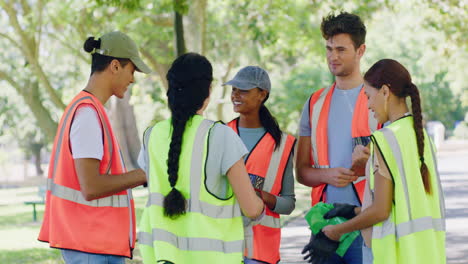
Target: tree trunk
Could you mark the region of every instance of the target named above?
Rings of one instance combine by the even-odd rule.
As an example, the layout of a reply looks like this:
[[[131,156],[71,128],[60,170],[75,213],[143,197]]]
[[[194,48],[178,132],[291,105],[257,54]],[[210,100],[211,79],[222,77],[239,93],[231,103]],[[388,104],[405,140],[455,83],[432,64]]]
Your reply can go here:
[[[43,105],[40,97],[38,83],[36,82],[32,83],[28,82],[25,84],[20,84],[14,80],[9,75],[4,72],[0,71],[0,80],[6,80],[18,93],[24,99],[25,103],[31,111],[37,122],[38,127],[39,127],[46,138],[46,142],[53,142],[57,128],[58,124],[53,120],[51,114],[47,108]]]
[[[30,144],[31,146],[31,150],[34,161],[35,166],[36,170],[36,175],[39,176],[43,175],[44,172],[41,167],[41,151],[44,145],[41,143],[36,143],[38,142]]]
[[[205,54],[206,50],[206,40],[205,36],[206,32],[206,16],[207,0],[194,0],[190,2],[189,11],[185,18],[186,22],[185,38],[187,39],[187,46],[188,50],[202,54]]]
[[[168,85],[166,77],[166,75],[171,65],[167,64],[163,64],[159,63],[156,59],[151,53],[144,49],[142,49],[141,52],[142,56],[147,59],[151,68],[156,72],[162,85],[161,86],[163,90],[160,92],[166,93],[168,89]]]
[[[25,59],[33,66],[32,68],[33,72],[37,77],[44,87],[51,100],[57,108],[63,110],[66,106],[61,99],[58,93],[52,86],[49,79],[46,75],[42,67],[39,62],[39,55],[36,53],[39,49],[39,42],[34,39],[34,35],[28,34],[27,30],[24,30],[20,24],[17,11],[13,2],[7,2],[1,1],[0,5],[8,15],[9,21],[15,32],[19,37],[21,41],[21,45],[18,45]],[[41,25],[35,25],[38,27],[34,27],[33,31],[37,31],[38,28],[41,28]],[[24,11],[30,7],[23,7]]]
[[[110,110],[109,115],[113,130],[121,149],[122,157],[128,170],[138,168],[137,160],[141,145],[140,140],[140,136],[137,127],[133,106],[129,102],[131,94],[131,89],[128,89],[123,99],[119,99],[113,96],[109,101],[110,103],[108,106]]]
[[[183,13],[182,15],[179,9],[184,5],[185,1],[186,0],[174,0],[174,26],[175,40],[176,44],[175,46],[176,50],[175,52],[177,57],[178,57],[183,54],[186,53],[186,48],[184,36],[183,19]]]
[[[27,96],[23,96],[26,103],[30,109],[33,115],[37,121],[36,123],[39,127],[46,138],[46,142],[53,142],[57,129],[58,124],[53,120],[49,112],[44,106],[38,98],[31,98]]]

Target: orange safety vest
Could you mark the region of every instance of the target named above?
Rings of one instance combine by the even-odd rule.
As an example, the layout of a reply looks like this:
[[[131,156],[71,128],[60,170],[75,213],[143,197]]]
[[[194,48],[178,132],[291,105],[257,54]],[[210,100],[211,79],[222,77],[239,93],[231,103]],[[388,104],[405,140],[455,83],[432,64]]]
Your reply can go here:
[[[275,142],[273,138],[269,133],[265,133],[248,155],[246,162],[246,168],[251,178],[254,178],[255,188],[263,190],[277,196],[281,193],[282,183],[284,173],[295,144],[296,138],[283,132],[281,143],[277,150],[275,150]],[[266,207],[265,215],[259,223],[249,227],[253,230],[245,230],[246,234],[250,232],[253,236],[246,236],[244,256],[253,259],[270,263],[277,263],[281,260],[279,255],[281,235],[280,215],[272,211]],[[230,127],[239,135],[238,122],[238,117],[227,124]]]
[[[313,168],[330,168],[328,157],[328,116],[330,108],[332,96],[336,84],[335,82],[332,86],[318,90],[311,95],[309,107],[309,115],[311,131],[311,163]],[[351,131],[353,143],[353,150],[356,145],[367,145],[370,141],[371,132],[381,127],[368,109],[367,104],[367,98],[364,92],[364,88],[361,88],[355,106],[353,115]],[[313,205],[321,201],[325,201],[325,189],[328,184],[322,184],[313,188],[311,195]],[[365,178],[360,176],[357,181],[353,183],[353,188],[361,203],[363,199],[365,184]]]
[[[122,159],[118,143],[115,138],[103,105],[91,94],[82,90],[67,107],[60,121],[55,139],[48,172],[45,213],[38,240],[49,243],[50,247],[75,250],[90,253],[116,255],[128,257],[132,257],[132,251],[135,245],[135,223],[134,202],[132,197],[131,190],[123,191],[115,194],[90,201],[86,201],[82,195],[71,151],[69,133],[76,110],[81,106],[86,105],[94,107],[98,114],[101,123],[103,134],[103,157],[100,163],[99,174],[118,174],[125,173],[126,169]]]

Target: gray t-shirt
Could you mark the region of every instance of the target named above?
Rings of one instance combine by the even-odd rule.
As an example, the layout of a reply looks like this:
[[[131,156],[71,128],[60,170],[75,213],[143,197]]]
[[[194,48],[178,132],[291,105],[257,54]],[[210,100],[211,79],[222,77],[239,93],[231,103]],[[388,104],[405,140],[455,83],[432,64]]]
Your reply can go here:
[[[335,88],[332,96],[328,121],[328,156],[331,168],[342,167],[351,168],[352,144],[351,128],[354,109],[362,85],[359,86],[348,90],[343,90]],[[327,198],[327,203],[347,203],[356,205],[360,205],[359,200],[355,193],[351,184],[344,187],[336,187],[328,184],[326,196]],[[311,132],[309,114],[309,99],[304,106],[301,118],[299,136],[311,136]]]
[[[280,214],[284,214],[288,215],[294,210],[295,206],[294,182],[293,169],[293,150],[290,156],[288,162],[282,181],[282,186],[281,191],[279,196],[276,196],[276,206],[272,211]],[[251,151],[266,132],[263,127],[259,128],[246,128],[238,127],[240,137],[247,148],[249,152]]]
[[[209,139],[208,152],[205,169],[206,177],[206,186],[208,191],[219,198],[224,199],[228,198],[227,190],[229,183],[226,173],[235,163],[245,156],[248,152],[238,135],[230,128],[222,124],[218,123],[210,130]],[[148,172],[148,168],[146,166],[144,148],[142,147],[139,154],[138,161],[139,166],[147,172]]]

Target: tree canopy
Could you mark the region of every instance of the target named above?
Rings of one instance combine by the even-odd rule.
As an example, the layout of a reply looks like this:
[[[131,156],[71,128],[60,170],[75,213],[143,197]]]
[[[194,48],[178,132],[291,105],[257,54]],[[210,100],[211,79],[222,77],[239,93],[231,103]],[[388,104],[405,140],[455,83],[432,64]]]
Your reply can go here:
[[[468,108],[468,89],[464,78],[468,73],[465,66],[468,60],[466,28],[468,23],[466,1],[412,0],[407,1],[371,0],[352,1],[262,0],[227,0],[219,1],[197,0],[186,1],[182,0],[84,0],[80,1],[36,0],[0,1],[0,84],[5,88],[0,91],[0,125],[2,129],[0,140],[6,141],[6,134],[14,132],[17,143],[25,143],[26,138],[49,147],[53,139],[58,121],[65,106],[74,95],[85,86],[89,73],[90,56],[82,50],[83,41],[89,36],[97,36],[112,30],[120,30],[127,33],[137,42],[143,58],[155,72],[148,76],[137,75],[137,82],[130,90],[132,99],[111,101],[108,106],[111,112],[119,109],[126,112],[125,123],[113,114],[113,122],[119,129],[119,141],[130,149],[124,158],[134,165],[139,147],[139,138],[144,128],[152,122],[168,116],[165,95],[167,88],[165,75],[172,61],[184,50],[202,53],[213,62],[215,77],[212,92],[212,102],[208,110],[209,118],[227,120],[234,117],[229,97],[231,88],[220,86],[240,68],[247,65],[259,65],[268,71],[272,80],[272,93],[267,103],[283,129],[295,134],[302,105],[314,90],[330,84],[333,80],[326,65],[324,43],[320,31],[321,18],[330,12],[342,10],[360,15],[365,22],[368,32],[366,40],[367,50],[362,63],[362,71],[381,58],[393,58],[404,64],[409,70],[421,91],[425,115],[428,120],[434,119],[441,120],[450,130],[456,120],[462,120]]]

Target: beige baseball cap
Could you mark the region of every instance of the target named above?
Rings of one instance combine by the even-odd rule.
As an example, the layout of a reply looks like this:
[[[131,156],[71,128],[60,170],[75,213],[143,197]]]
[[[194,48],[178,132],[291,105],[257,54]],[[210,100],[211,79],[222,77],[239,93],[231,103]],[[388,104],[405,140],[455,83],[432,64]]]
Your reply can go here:
[[[119,31],[109,32],[100,37],[101,44],[99,49],[95,49],[92,53],[98,53],[102,55],[131,60],[135,66],[137,71],[142,72],[147,74],[151,73],[151,69],[143,62],[139,55],[138,49],[136,43],[127,35]]]

